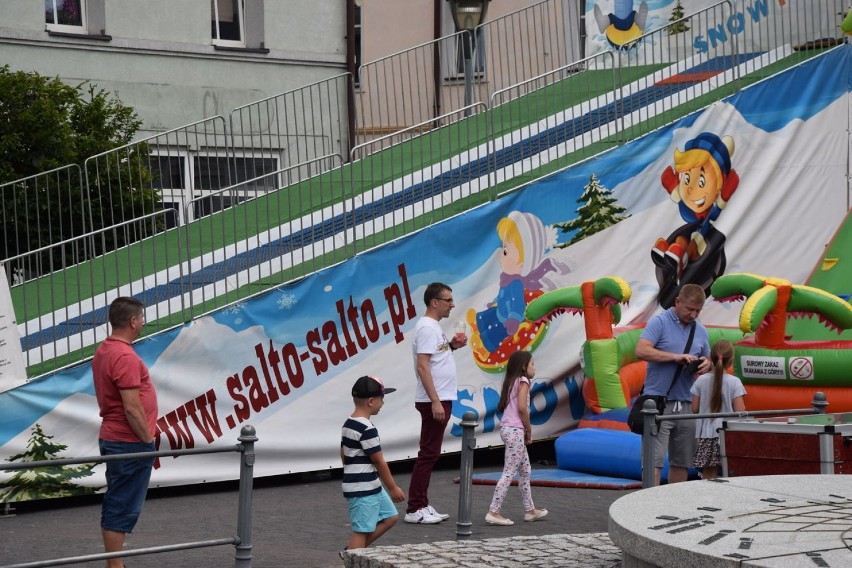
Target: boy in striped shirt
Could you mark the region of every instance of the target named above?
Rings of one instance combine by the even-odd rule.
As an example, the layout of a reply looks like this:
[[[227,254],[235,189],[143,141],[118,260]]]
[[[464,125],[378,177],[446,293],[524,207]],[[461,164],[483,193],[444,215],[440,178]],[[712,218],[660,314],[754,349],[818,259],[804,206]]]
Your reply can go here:
[[[393,503],[405,501],[404,491],[396,485],[383,455],[377,430],[370,420],[371,416],[377,414],[384,404],[384,395],[394,392],[395,388],[385,388],[381,380],[374,377],[364,376],[356,381],[351,391],[355,407],[352,414],[342,426],[341,457],[343,464],[342,488],[349,505],[349,515],[353,531],[346,549],[365,548],[395,525],[398,519],[398,511]]]

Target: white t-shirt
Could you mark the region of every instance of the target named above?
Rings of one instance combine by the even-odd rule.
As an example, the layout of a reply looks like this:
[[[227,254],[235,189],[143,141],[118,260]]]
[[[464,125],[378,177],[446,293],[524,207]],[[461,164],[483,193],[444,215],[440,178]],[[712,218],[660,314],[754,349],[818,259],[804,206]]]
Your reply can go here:
[[[422,384],[422,380],[417,370],[417,354],[430,354],[430,371],[437,394],[442,401],[451,401],[457,399],[456,367],[449,342],[445,336],[437,321],[430,317],[424,316],[416,324],[413,337],[412,348],[417,384],[415,394],[415,402],[431,402]]]
[[[732,375],[724,374],[722,384],[722,401],[720,412],[733,412],[732,403],[734,399],[745,395],[746,391],[740,379]],[[699,377],[692,386],[690,392],[700,397],[699,413],[710,413],[713,379],[712,373],[707,373]],[[722,427],[722,417],[712,419],[699,419],[696,431],[696,438],[718,438],[717,429]]]

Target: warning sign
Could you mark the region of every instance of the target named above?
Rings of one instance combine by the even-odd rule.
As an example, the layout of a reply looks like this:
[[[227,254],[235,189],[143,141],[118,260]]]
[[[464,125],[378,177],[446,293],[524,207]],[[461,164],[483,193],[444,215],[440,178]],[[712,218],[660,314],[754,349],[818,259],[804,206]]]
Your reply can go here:
[[[785,365],[786,361],[784,357],[758,356],[745,355],[741,357],[741,365],[743,377],[762,379],[787,379]]]
[[[800,356],[792,357],[789,364],[791,378],[799,380],[814,380],[814,366],[812,357]]]

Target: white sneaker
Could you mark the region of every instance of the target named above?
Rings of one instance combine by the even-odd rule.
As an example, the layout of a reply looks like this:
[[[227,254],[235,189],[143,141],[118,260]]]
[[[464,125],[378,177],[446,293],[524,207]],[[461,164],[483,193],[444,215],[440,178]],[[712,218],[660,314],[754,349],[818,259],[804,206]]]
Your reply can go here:
[[[431,515],[439,517],[442,521],[446,520],[448,519],[450,515],[448,514],[440,513],[430,505],[427,505],[426,509],[428,510]]]
[[[430,512],[428,506],[411,513],[405,513],[404,521],[408,523],[431,524],[435,524],[439,523],[443,520],[441,517],[434,515]]]

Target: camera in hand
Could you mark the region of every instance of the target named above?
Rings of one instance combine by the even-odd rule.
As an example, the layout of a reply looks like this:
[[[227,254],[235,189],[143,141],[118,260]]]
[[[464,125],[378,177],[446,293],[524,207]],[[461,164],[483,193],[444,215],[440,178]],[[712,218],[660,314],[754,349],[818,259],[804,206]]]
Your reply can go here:
[[[684,366],[684,372],[689,375],[693,375],[697,373],[700,366],[704,359],[702,358],[698,358],[691,361]]]

